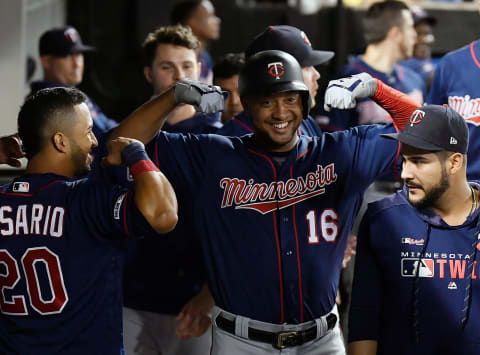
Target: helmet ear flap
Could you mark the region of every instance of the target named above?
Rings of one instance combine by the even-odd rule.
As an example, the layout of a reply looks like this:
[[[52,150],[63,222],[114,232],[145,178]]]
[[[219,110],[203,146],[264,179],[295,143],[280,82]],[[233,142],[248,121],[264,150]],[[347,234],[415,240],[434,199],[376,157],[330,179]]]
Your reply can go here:
[[[302,101],[303,115],[303,119],[307,119],[311,108],[313,103],[313,100],[309,92],[310,91],[304,91],[302,92],[301,93]]]

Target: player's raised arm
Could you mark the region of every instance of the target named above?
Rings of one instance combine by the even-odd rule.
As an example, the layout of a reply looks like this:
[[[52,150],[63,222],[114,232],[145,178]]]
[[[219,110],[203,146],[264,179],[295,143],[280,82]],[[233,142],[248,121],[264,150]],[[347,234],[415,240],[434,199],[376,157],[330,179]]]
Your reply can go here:
[[[224,110],[224,95],[219,87],[198,82],[192,79],[184,79],[179,81],[173,86],[160,95],[144,104],[123,120],[121,124],[113,131],[111,139],[122,136],[136,139],[146,144],[151,141],[164,124],[167,116],[177,105],[185,104],[189,104],[194,106],[197,112],[210,113],[215,113]]]
[[[117,165],[124,164],[128,166],[135,182],[134,197],[135,203],[142,214],[155,231],[159,233],[166,233],[174,229],[178,219],[177,214],[177,202],[174,190],[166,178],[151,161],[146,154],[144,146],[141,142],[129,138],[117,137],[108,143],[109,155],[103,159],[103,164]]]
[[[417,102],[407,95],[390,87],[379,80],[374,78],[367,73],[360,73],[349,77],[330,81],[325,96],[325,102],[324,107],[327,112],[332,108],[343,109],[351,109],[355,107],[358,99],[369,97],[373,100],[388,112],[392,118],[394,123],[399,129],[403,130],[410,116],[421,104]]]

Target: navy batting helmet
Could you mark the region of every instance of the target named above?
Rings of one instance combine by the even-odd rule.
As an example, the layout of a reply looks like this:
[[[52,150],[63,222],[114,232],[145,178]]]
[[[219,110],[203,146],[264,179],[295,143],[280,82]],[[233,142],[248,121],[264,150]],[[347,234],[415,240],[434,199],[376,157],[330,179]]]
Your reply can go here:
[[[257,53],[249,58],[239,76],[239,93],[242,98],[254,96],[267,96],[272,94],[291,91],[295,91],[299,92],[302,98],[303,112],[303,118],[307,118],[311,104],[311,100],[309,90],[303,80],[303,76],[301,68],[296,59],[288,53],[276,50],[268,50]]]

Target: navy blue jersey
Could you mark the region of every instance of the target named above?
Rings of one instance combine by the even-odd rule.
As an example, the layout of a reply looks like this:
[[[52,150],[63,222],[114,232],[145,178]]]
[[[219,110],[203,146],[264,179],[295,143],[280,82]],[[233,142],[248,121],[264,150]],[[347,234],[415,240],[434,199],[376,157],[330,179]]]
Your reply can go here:
[[[252,122],[250,116],[249,118],[243,110],[242,112],[235,116],[229,121],[225,123],[223,127],[214,133],[221,135],[226,136],[241,136],[247,134],[253,133],[253,127]],[[308,118],[302,121],[297,133],[309,136],[320,136],[322,133],[322,131],[318,125],[310,115]]]
[[[421,105],[424,100],[425,85],[421,77],[411,69],[400,65],[395,65],[392,73],[387,74],[376,70],[371,67],[359,57],[356,57],[345,66],[338,76],[339,78],[365,72],[378,79],[390,86],[410,96]],[[359,101],[356,108],[348,110],[333,109],[329,115],[331,120],[329,125],[341,130],[363,124],[390,122],[391,118],[388,113],[371,99],[365,99]]]
[[[98,105],[89,98],[88,97],[86,103],[89,109],[93,122],[93,132],[96,137],[100,137],[104,133],[119,124],[117,122],[109,118],[103,113]],[[36,81],[31,83],[31,91],[29,95],[31,95],[38,91],[42,89],[48,88],[59,87],[66,87],[64,84],[56,82],[44,81]]]
[[[281,167],[276,166],[274,156],[255,145],[252,135],[237,137],[226,137],[215,135],[186,135],[161,133],[146,147],[153,160],[175,186],[178,199],[187,199],[193,211],[193,226],[202,241],[210,289],[218,306],[230,312],[258,320],[274,323],[299,323],[327,314],[334,305],[341,264],[350,229],[361,202],[364,190],[377,176],[389,168],[396,157],[398,144],[379,137],[379,133],[394,132],[392,124],[385,126],[361,126],[348,131],[312,137],[302,136]]]
[[[179,122],[173,125],[169,125],[167,121],[162,128],[162,130],[172,133],[185,133],[204,134],[215,133],[218,129],[222,127],[221,118],[221,112],[214,114],[198,113],[190,118]]]
[[[0,319],[0,353],[37,354],[119,354],[123,351],[121,311],[121,240],[108,240],[109,236],[123,237],[127,235],[151,234],[152,230],[133,202],[133,194],[122,188],[109,186],[89,179],[72,181],[64,177],[51,174],[33,174],[19,177],[10,184],[2,186],[0,190],[0,308],[2,315]]]
[[[469,162],[467,166],[467,175],[469,179],[480,180],[480,160],[478,156],[480,149],[480,130],[478,126],[480,125],[480,41],[475,41],[469,45],[448,54],[441,59],[435,71],[433,81],[427,101],[430,104],[447,104],[459,113],[466,119],[469,129],[469,148],[467,153],[469,158]]]
[[[433,74],[435,68],[435,64],[432,58],[427,59],[423,59],[414,57],[411,57],[407,59],[400,62],[399,63],[401,66],[409,68],[421,76],[425,84],[425,89]],[[424,92],[424,97],[426,97],[426,92]]]
[[[437,215],[432,212],[421,212],[409,205],[405,190],[370,204],[359,231],[349,326],[349,341],[378,340],[378,355],[401,355],[410,354],[433,355],[454,354],[471,355],[480,353],[480,320],[478,316],[480,309],[480,263],[474,262],[472,277],[472,300],[469,319],[463,332],[461,323],[468,280],[466,276],[467,263],[471,261],[472,244],[478,237],[479,209],[460,226],[449,226]],[[417,313],[414,318],[413,299],[413,291],[417,270],[419,275],[417,287]],[[418,332],[418,345],[415,340],[414,332]],[[412,328],[415,317],[417,327]],[[419,258],[424,248],[424,257]]]

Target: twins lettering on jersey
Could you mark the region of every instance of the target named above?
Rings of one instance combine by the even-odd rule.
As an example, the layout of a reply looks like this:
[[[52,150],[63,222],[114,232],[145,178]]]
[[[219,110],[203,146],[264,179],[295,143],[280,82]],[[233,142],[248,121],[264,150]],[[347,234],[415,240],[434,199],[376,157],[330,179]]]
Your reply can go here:
[[[469,94],[464,96],[448,96],[448,105],[453,109],[459,113],[463,118],[472,123],[476,125],[480,125],[480,98],[471,98]]]
[[[325,167],[318,165],[316,171],[309,172],[303,177],[292,178],[285,181],[276,181],[269,184],[265,183],[254,183],[253,178],[247,181],[243,179],[225,177],[220,180],[220,186],[224,191],[221,206],[221,208],[226,208],[235,205],[235,209],[249,209],[254,210],[262,214],[266,214],[278,209],[286,208],[311,198],[325,193],[325,187],[338,180],[337,179],[333,162]]]
[[[423,258],[420,259],[420,252],[407,251],[403,251],[400,253],[401,271],[401,277],[415,277],[417,273],[417,269],[419,266],[418,275],[421,278],[430,278],[437,277],[441,279],[464,279],[466,275],[467,265],[470,261],[470,257],[468,254],[452,253],[448,253],[426,252]],[[480,264],[473,260],[474,263],[472,271],[472,279],[476,279],[480,277]]]
[[[63,236],[63,230],[65,211],[63,207],[55,206],[45,206],[41,204],[34,204],[30,205],[18,205],[15,211],[11,206],[6,205],[0,206],[0,235],[6,237],[16,235],[41,235],[59,238]]]

